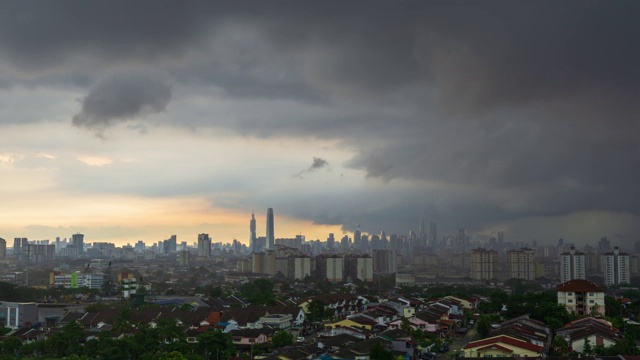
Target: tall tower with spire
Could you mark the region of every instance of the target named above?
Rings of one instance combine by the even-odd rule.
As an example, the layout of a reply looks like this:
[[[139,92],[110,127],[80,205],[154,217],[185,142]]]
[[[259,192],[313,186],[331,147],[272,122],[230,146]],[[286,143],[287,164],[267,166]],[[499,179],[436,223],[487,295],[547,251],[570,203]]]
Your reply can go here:
[[[425,228],[425,223],[424,218],[421,218],[420,221],[418,229],[418,233],[419,243],[421,246],[427,246],[427,238]]]
[[[252,211],[252,217],[250,221],[250,248],[252,252],[257,252],[256,245],[257,236],[256,233],[256,221],[254,213]]]
[[[267,213],[266,234],[267,249],[269,250],[273,250],[274,248],[275,237],[274,236],[274,217],[273,210],[272,208],[268,208]]]

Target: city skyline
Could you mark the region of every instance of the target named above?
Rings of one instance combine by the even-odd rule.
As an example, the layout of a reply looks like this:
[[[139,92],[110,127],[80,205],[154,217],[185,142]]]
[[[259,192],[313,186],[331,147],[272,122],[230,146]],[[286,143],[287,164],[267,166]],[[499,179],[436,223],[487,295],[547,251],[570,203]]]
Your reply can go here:
[[[618,1],[508,2],[465,2],[465,7],[447,2],[316,2],[268,4],[258,1],[223,3],[142,1],[82,4],[69,1],[46,4],[24,1],[7,4],[0,15],[0,189],[0,238],[48,239],[83,232],[89,241],[104,241],[118,244],[159,241],[172,234],[191,242],[205,232],[215,241],[249,243],[248,219],[253,210],[276,209],[276,238],[303,235],[310,239],[325,239],[329,233],[352,235],[358,227],[369,233],[429,232],[422,219],[437,224],[438,236],[455,235],[460,227],[473,237],[495,237],[501,231],[510,241],[552,243],[561,238],[580,245],[606,237],[627,248],[640,238],[640,196],[634,187],[640,181],[639,104],[640,76],[637,71],[640,5]],[[257,232],[266,236],[265,219],[259,216]]]

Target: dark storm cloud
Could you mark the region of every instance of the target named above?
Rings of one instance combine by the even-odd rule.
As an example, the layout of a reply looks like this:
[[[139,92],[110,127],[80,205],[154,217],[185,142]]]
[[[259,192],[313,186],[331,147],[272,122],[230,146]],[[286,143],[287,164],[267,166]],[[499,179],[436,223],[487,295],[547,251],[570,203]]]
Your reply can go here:
[[[307,174],[316,170],[319,169],[323,168],[329,164],[326,160],[317,157],[313,157],[313,161],[311,166],[307,169],[301,171],[292,176],[295,178],[299,178],[302,179],[304,174]]]
[[[114,121],[132,119],[138,116],[164,111],[171,97],[171,85],[158,74],[144,72],[127,72],[114,74],[100,81],[90,89],[89,94],[83,99],[81,112],[73,117],[73,125],[80,127],[86,127],[92,129],[102,129]]]
[[[365,170],[370,178],[403,179],[451,184],[491,196],[469,196],[454,208],[428,208],[429,215],[414,214],[397,204],[398,218],[474,213],[484,213],[477,221],[533,215],[556,215],[588,210],[640,212],[640,199],[634,185],[640,181],[640,149],[635,135],[639,133],[640,93],[640,3],[627,1],[572,1],[312,2],[106,2],[102,3],[67,1],[52,3],[22,1],[3,4],[0,13],[0,66],[7,70],[3,78],[32,83],[40,79],[82,79],[82,83],[93,83],[73,124],[98,128],[112,121],[164,110],[172,94],[167,83],[145,76],[134,81],[124,78],[102,80],[102,68],[112,63],[127,66],[146,66],[168,72],[180,87],[195,84],[222,88],[229,99],[258,99],[239,109],[232,123],[224,117],[180,118],[186,125],[227,127],[244,134],[263,136],[314,136],[340,139],[357,153],[347,166]],[[331,222],[341,222],[338,217],[326,217]],[[453,198],[453,190],[440,189]]]

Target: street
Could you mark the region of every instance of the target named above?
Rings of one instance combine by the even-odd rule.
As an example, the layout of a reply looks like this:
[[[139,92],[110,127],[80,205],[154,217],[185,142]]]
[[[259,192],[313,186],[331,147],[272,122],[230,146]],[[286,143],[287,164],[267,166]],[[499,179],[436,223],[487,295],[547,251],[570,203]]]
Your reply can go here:
[[[458,335],[451,341],[449,346],[450,350],[449,349],[449,354],[453,356],[463,352],[462,349],[466,344],[473,340],[476,335],[477,331],[475,325],[468,330],[466,334],[462,335],[463,336]]]

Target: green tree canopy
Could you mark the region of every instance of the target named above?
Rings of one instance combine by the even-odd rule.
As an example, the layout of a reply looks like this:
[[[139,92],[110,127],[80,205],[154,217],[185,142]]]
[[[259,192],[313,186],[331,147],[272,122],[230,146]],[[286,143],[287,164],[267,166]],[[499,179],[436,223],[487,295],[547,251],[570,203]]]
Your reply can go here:
[[[203,355],[204,359],[211,359],[212,357],[218,360],[226,360],[233,356],[235,356],[236,352],[231,335],[227,333],[224,333],[218,329],[214,331],[207,331],[197,337],[199,353]]]
[[[376,342],[372,347],[369,354],[371,360],[393,360],[393,353],[382,345],[380,342]]]
[[[272,336],[272,345],[274,348],[278,348],[293,344],[293,335],[287,331],[281,330]]]
[[[254,305],[271,305],[275,304],[275,296],[273,290],[273,282],[267,279],[257,279],[257,280],[250,282],[241,285],[240,290],[241,295]]]

